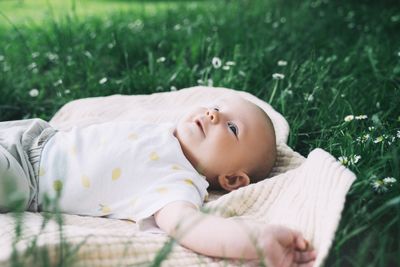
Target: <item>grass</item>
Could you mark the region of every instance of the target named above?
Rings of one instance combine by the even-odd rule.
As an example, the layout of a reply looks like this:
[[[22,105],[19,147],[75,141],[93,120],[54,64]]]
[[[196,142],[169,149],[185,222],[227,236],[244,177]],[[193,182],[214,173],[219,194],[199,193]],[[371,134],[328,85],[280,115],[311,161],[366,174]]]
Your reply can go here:
[[[154,11],[143,8],[125,8],[129,1],[118,1],[114,12],[102,8],[117,1],[86,1],[93,6],[93,15],[86,15],[77,11],[56,17],[48,16],[43,22],[41,15],[30,15],[34,23],[26,24],[20,15],[11,16],[18,7],[10,8],[8,1],[0,1],[0,10],[13,24],[9,23],[4,17],[0,18],[0,121],[36,117],[48,119],[65,103],[78,98],[116,94],[137,94],[167,91],[203,84],[209,84],[248,91],[267,101],[286,117],[292,127],[288,145],[305,155],[318,146],[338,157],[354,171],[358,178],[348,194],[345,208],[326,266],[396,266],[400,252],[400,173],[399,168],[400,146],[400,7],[396,1],[349,0],[261,1],[204,1],[187,3],[183,1],[147,1]],[[366,119],[343,120],[348,115],[367,115]],[[217,56],[225,67],[215,68],[211,62]],[[274,73],[284,74],[283,80],[272,79]],[[398,180],[392,183],[382,181],[386,177],[393,177]],[[35,88],[39,94],[34,97],[29,95]],[[227,66],[228,61],[236,62],[234,66]]]
[[[106,16],[114,12],[129,11],[140,11],[149,14],[155,14],[161,10],[170,8],[174,8],[179,0],[171,1],[165,0],[167,1],[125,0],[43,0],[2,0],[0,2],[1,12],[6,15],[13,23],[20,25],[27,25],[44,23],[48,20],[49,16],[58,19],[65,17],[67,15],[74,15],[82,18],[94,16]]]

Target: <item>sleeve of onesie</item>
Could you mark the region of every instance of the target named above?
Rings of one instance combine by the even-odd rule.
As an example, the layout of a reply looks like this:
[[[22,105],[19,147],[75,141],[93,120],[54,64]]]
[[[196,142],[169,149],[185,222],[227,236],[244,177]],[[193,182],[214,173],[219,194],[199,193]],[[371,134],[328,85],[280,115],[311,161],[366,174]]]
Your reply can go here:
[[[162,178],[158,182],[151,186],[138,196],[135,202],[134,214],[132,214],[132,218],[137,222],[138,222],[151,216],[167,204],[177,201],[186,201],[193,204],[198,208],[200,208],[204,201],[207,195],[207,191],[208,183],[205,178],[196,173],[189,171],[181,171],[172,173]]]

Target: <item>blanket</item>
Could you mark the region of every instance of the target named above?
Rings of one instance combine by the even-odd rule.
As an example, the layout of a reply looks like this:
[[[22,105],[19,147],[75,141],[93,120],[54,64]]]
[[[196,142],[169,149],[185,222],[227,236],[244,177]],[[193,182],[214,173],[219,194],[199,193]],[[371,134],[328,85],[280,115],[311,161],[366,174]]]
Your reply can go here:
[[[169,121],[176,122],[183,113],[196,105],[206,104],[219,97],[233,94],[237,94],[257,104],[268,113],[275,127],[277,142],[277,160],[268,179],[239,189],[224,195],[217,192],[211,192],[209,200],[204,206],[205,210],[221,216],[261,222],[269,224],[281,224],[302,232],[318,253],[315,266],[321,266],[327,256],[335,235],[344,205],[346,194],[356,177],[352,172],[340,164],[332,155],[320,148],[311,151],[306,158],[294,151],[286,144],[289,131],[288,122],[267,103],[248,93],[224,88],[195,87],[172,92],[147,95],[124,96],[120,95],[76,100],[64,105],[49,122],[58,129],[67,129],[74,125],[82,125],[111,120],[143,120],[153,122]],[[197,254],[179,245],[163,233],[153,233],[140,231],[138,225],[130,221],[70,215],[62,215],[62,227],[57,223],[57,219],[47,219],[48,214],[24,212],[23,214],[0,214],[0,266],[9,266],[15,251],[28,262],[38,264],[38,252],[32,251],[32,244],[40,251],[45,251],[51,265],[63,258],[64,264],[69,261],[74,266],[120,266],[135,265],[146,266],[157,263],[162,259],[161,266],[255,266],[257,262],[212,258]],[[15,232],[16,224],[19,231]]]

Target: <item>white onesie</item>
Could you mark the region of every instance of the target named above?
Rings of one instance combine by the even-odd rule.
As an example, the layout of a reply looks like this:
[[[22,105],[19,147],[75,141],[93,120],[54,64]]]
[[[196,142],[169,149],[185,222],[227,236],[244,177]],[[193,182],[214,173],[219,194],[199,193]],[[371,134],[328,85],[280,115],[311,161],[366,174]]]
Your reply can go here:
[[[39,203],[44,211],[43,202],[46,195],[53,198],[60,194],[59,205],[61,212],[72,214],[96,216],[107,216],[113,218],[133,220],[137,222],[150,216],[167,204],[176,201],[188,201],[197,207],[201,206],[207,194],[208,181],[196,171],[184,155],[177,139],[173,134],[174,124],[151,124],[140,122],[109,122],[84,127],[75,127],[66,132],[59,131],[48,141],[43,150],[40,162],[39,181]]]

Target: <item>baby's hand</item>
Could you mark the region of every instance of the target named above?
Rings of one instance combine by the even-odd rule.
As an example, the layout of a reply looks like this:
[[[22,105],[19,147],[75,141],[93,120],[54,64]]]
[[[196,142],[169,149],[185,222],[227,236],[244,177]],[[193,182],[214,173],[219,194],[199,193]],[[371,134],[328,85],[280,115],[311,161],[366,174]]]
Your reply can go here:
[[[266,263],[268,267],[309,267],[313,266],[316,256],[316,251],[309,246],[307,241],[303,238],[302,234],[286,227],[274,225],[269,225],[264,230],[261,243]]]

